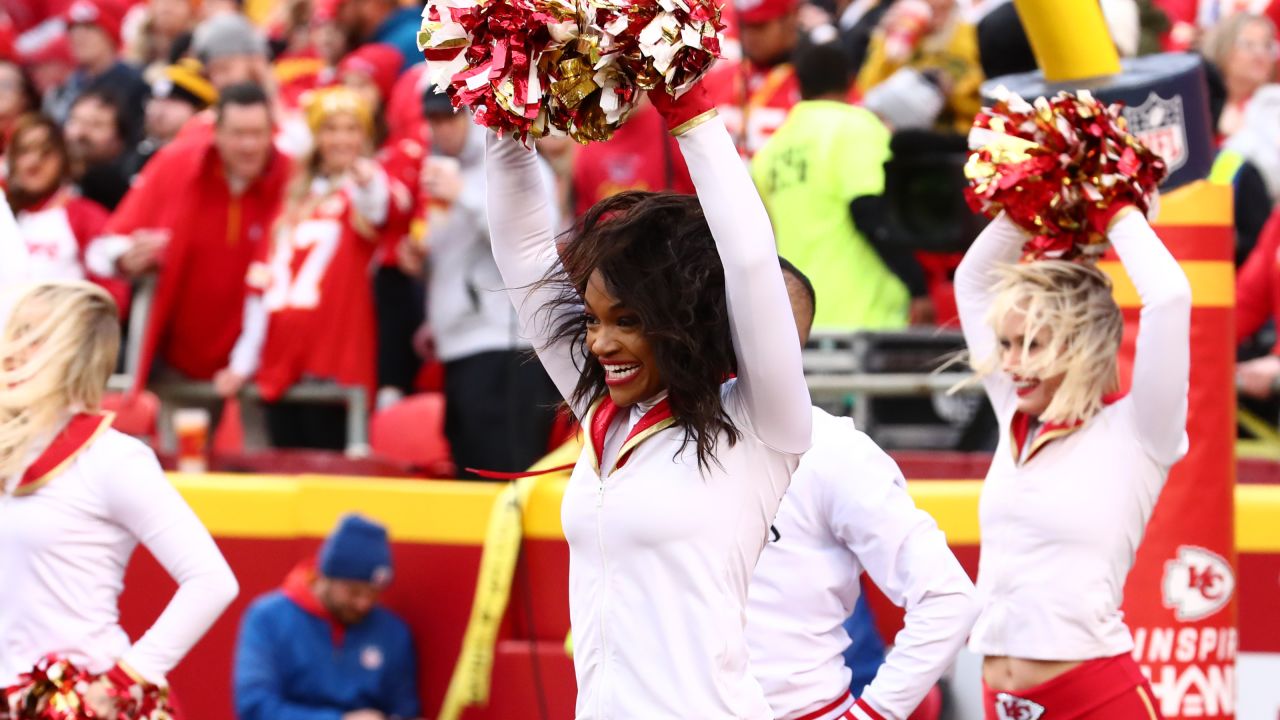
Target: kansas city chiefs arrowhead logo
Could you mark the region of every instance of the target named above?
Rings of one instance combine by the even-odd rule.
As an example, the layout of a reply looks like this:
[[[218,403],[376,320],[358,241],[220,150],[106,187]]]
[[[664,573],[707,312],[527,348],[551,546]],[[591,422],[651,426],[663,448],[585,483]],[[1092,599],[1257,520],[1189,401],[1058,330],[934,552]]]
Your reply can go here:
[[[1045,714],[1045,707],[1035,702],[1014,696],[1008,693],[997,693],[995,703],[996,715],[999,720],[1038,720]]]
[[[1176,619],[1180,621],[1195,621],[1209,616],[1226,606],[1234,591],[1235,580],[1232,568],[1224,558],[1204,548],[1195,546],[1179,546],[1176,559],[1165,562],[1162,584],[1163,606],[1174,610]]]

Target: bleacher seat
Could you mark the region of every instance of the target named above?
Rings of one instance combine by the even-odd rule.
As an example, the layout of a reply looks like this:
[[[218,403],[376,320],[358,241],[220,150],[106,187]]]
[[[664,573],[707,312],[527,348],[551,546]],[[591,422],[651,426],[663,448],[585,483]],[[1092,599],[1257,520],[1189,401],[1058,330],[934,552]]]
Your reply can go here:
[[[398,403],[374,414],[370,424],[370,444],[375,456],[408,464],[435,477],[451,477],[455,471],[448,443],[444,435],[444,398],[442,393],[421,393],[407,397]]]
[[[157,396],[149,391],[144,391],[130,398],[127,393],[107,393],[103,398],[103,409],[117,414],[113,426],[116,430],[138,438],[155,447],[158,436],[158,421],[160,402]]]

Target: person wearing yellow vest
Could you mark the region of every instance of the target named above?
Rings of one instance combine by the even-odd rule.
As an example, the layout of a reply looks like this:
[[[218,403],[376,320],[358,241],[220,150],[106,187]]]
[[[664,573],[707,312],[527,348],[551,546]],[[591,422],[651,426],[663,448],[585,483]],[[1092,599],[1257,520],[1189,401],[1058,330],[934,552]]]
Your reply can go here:
[[[852,77],[848,62],[837,45],[823,45],[804,49],[794,58],[803,100],[794,107],[787,119],[752,161],[752,174],[774,227],[779,252],[807,274],[824,300],[816,309],[813,328],[818,331],[845,331],[900,328],[906,326],[911,294],[868,240],[855,228],[849,203],[860,196],[881,194],[884,188],[884,163],[889,157],[890,131],[869,111],[843,102]]]

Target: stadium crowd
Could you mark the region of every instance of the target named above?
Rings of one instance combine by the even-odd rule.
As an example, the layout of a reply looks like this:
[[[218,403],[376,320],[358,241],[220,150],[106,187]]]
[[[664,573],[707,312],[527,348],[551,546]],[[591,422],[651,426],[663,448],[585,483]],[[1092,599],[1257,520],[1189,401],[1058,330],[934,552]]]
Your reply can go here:
[[[128,315],[132,297],[148,298],[130,342],[140,349],[128,370],[138,387],[162,381],[206,381],[228,399],[255,382],[266,402],[265,422],[244,409],[246,431],[276,447],[342,449],[346,442],[345,406],[299,405],[286,392],[300,381],[323,381],[365,388],[375,415],[424,390],[442,391],[444,432],[457,469],[520,470],[544,451],[564,427],[549,382],[518,335],[488,248],[480,131],[429,86],[416,42],[420,8],[387,0],[13,0],[0,4],[0,175],[24,240],[43,278],[90,278],[108,290]],[[769,209],[781,253],[811,277],[822,298],[814,331],[841,333],[957,323],[951,280],[960,256],[982,225],[961,200],[965,133],[980,105],[983,79],[1035,68],[1034,56],[1011,3],[1000,0],[741,0],[726,10],[726,56],[705,81]],[[1266,225],[1280,187],[1280,86],[1273,84],[1277,55],[1275,2],[1201,2],[1198,10],[1176,0],[1103,0],[1113,41],[1124,56],[1183,48],[1202,52],[1209,64],[1221,154],[1210,179],[1236,188],[1243,392],[1264,399],[1280,372],[1268,335],[1250,344],[1275,309],[1273,248],[1280,230]],[[656,112],[646,105],[608,142],[582,146],[558,137],[537,142],[557,192],[558,227],[566,228],[596,201],[626,189],[692,190],[687,169]],[[206,401],[216,426],[223,402]],[[794,141],[821,136],[818,146]]]
[[[421,6],[390,0],[0,0],[0,181],[37,279],[89,279],[117,302],[130,346],[118,369],[138,390],[155,389],[163,413],[201,404],[214,426],[244,427],[245,441],[283,449],[341,450],[349,445],[349,406],[303,400],[291,390],[316,383],[361,389],[371,414],[419,441],[426,412],[438,422],[457,477],[521,471],[557,444],[571,422],[553,382],[531,353],[491,250],[484,131],[431,86],[417,44]],[[725,8],[727,52],[704,82],[767,209],[780,253],[808,277],[813,331],[828,334],[960,326],[953,284],[962,257],[985,224],[963,202],[966,135],[981,107],[984,80],[1036,68],[1032,50],[1010,0],[736,0]],[[1280,214],[1280,86],[1277,82],[1279,1],[1100,0],[1113,41],[1124,57],[1178,49],[1199,52],[1206,58],[1219,153],[1209,180],[1234,188],[1241,393],[1260,402],[1270,399],[1280,377],[1280,348],[1271,319],[1280,311]],[[377,709],[340,676],[345,662],[407,676],[415,661],[401,622],[376,606],[391,572],[385,530],[359,518],[346,518],[324,547],[244,619],[235,678],[241,717],[408,717],[420,714],[413,686],[397,687],[402,703]],[[610,141],[581,146],[561,137],[536,141],[553,227],[566,231],[596,203],[626,190],[695,191],[689,170],[660,110],[646,102]],[[331,637],[348,632],[375,634],[388,656],[340,658],[296,692],[353,712],[290,716],[274,689],[293,668],[317,662]],[[205,400],[167,397],[164,389],[205,382],[214,392]],[[877,646],[869,671],[855,674],[855,692],[868,682],[884,656]]]

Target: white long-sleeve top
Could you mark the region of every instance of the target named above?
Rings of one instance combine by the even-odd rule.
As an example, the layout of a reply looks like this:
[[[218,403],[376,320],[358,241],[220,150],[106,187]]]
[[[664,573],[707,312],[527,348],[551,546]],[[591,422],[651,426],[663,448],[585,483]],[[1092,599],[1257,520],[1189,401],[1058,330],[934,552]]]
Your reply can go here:
[[[72,459],[71,464],[30,494],[15,494],[19,477],[7,478],[0,501],[0,659],[0,686],[11,685],[48,652],[63,655],[94,672],[103,672],[120,662],[151,683],[165,685],[165,676],[197,642],[238,593],[237,581],[209,534],[161,470],[153,454],[141,441],[107,429]],[[118,601],[129,559],[140,541],[179,585],[175,594],[155,623],[137,642],[132,642],[118,623]]]
[[[1016,396],[1011,379],[1002,373],[989,375],[983,381],[1003,432],[982,490],[979,509],[982,540],[977,589],[982,608],[968,647],[979,655],[1069,661],[1112,656],[1132,650],[1133,642],[1120,610],[1125,580],[1170,467],[1185,454],[1188,444],[1186,432],[1191,291],[1184,273],[1139,212],[1131,212],[1116,223],[1109,234],[1111,242],[1143,301],[1131,390],[1080,427],[1047,442],[1024,461],[1017,461],[1010,428],[1015,416]],[[963,332],[971,355],[979,362],[996,352],[996,337],[985,316],[992,302],[993,268],[1016,260],[1025,237],[1003,214],[989,225],[971,247],[957,271],[955,285]]]
[[[885,719],[904,720],[914,711],[963,646],[977,613],[973,586],[931,516],[914,505],[897,464],[847,418],[838,418],[813,408],[813,447],[804,455],[773,523],[776,533],[763,551],[750,586],[746,628],[753,673],[761,684],[777,719],[800,718],[832,703],[850,690],[851,673],[842,656],[851,641],[843,626],[861,593],[859,579],[864,569],[893,603],[906,608],[905,624],[894,640],[894,648],[860,699]]]
[[[678,138],[723,263],[732,334],[739,367],[738,377],[721,386],[724,409],[743,434],[732,448],[722,436],[712,469],[700,472],[693,444],[681,449],[683,430],[678,426],[659,431],[637,446],[618,470],[608,449],[598,471],[586,452],[571,475],[562,506],[562,520],[570,550],[570,609],[578,690],[576,720],[681,719],[765,720],[774,717],[751,672],[743,625],[748,583],[781,498],[810,439],[810,406],[791,312],[778,264],[769,219],[721,121],[713,119]],[[507,139],[490,138],[488,159],[489,213],[494,253],[526,337],[532,340],[547,371],[566,398],[579,378],[574,362],[588,362],[581,347],[546,343],[552,318],[539,311],[551,291],[530,288],[556,261],[549,205],[534,156]],[[619,412],[604,445],[609,448],[639,420],[643,407]]]

